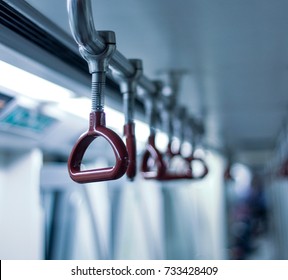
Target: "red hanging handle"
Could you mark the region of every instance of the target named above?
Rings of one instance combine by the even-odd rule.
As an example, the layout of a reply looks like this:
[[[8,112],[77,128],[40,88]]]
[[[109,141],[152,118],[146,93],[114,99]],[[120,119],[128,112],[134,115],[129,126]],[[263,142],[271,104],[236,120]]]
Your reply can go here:
[[[136,147],[135,128],[135,124],[133,123],[128,123],[124,125],[124,135],[126,138],[126,145],[128,154],[129,162],[128,160],[128,165],[126,173],[127,177],[131,180],[136,176],[136,171],[137,167],[136,160],[137,155],[136,152]]]
[[[142,164],[141,168],[142,174],[145,179],[156,179],[160,181],[165,181],[187,179],[201,179],[205,177],[209,172],[207,165],[203,159],[192,156],[183,158],[187,164],[187,169],[180,174],[176,173],[172,173],[168,171],[167,166],[163,159],[163,156],[155,146],[155,135],[150,135],[148,140],[148,144],[142,158]],[[196,176],[193,172],[191,165],[192,161],[199,161],[203,166],[203,172],[199,175]],[[180,155],[180,151],[176,153],[172,151],[171,147],[171,143],[168,143],[166,154],[171,158],[175,156]],[[154,162],[153,166],[148,165],[151,158]],[[156,170],[151,168],[156,167]]]
[[[166,151],[166,155],[167,155],[169,159],[172,159],[173,157],[181,155],[180,148],[179,146],[179,150],[175,152],[172,150],[172,141],[169,141],[167,147]]]
[[[181,156],[180,149],[178,151],[174,152],[172,149],[172,142],[170,141],[169,140],[166,151],[165,153],[167,157],[168,163],[166,163],[166,166],[164,174],[162,174],[162,176],[157,179],[161,181],[166,181],[183,179],[187,179],[187,172],[183,171],[185,172],[180,173],[170,172],[167,166],[169,166],[169,161],[170,161],[176,156]]]
[[[203,159],[196,157],[192,155],[192,156],[184,158],[186,162],[187,162],[189,167],[186,176],[187,179],[203,179],[209,172],[209,170],[207,166],[205,161]],[[203,172],[201,174],[197,175],[196,176],[193,172],[193,167],[192,169],[191,164],[193,161],[197,161],[201,163],[203,167]]]
[[[128,156],[126,148],[122,140],[115,132],[105,126],[105,112],[90,112],[89,130],[80,136],[80,137],[74,146],[68,160],[68,169],[71,179],[78,183],[86,183],[104,181],[117,179],[121,177],[125,174],[127,168],[128,162]],[[86,170],[80,170],[82,160],[85,152],[88,147],[97,137],[102,137],[106,139],[111,146],[113,150],[115,156],[116,162],[114,166],[110,167],[96,169]]]
[[[166,166],[163,160],[162,155],[156,147],[155,144],[155,135],[150,135],[148,139],[148,143],[145,151],[142,158],[141,170],[142,174],[145,179],[158,179],[162,177],[165,172],[166,168]],[[153,166],[149,165],[149,160],[152,159],[154,163],[154,165]],[[153,167],[157,167],[154,170]]]

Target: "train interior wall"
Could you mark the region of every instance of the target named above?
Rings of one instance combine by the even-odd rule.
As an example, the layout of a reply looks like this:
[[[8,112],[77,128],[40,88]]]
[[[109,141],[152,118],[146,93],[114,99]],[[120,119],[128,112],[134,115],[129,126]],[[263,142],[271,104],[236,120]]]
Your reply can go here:
[[[87,129],[88,115],[87,100],[73,96],[70,101],[65,101],[59,105],[52,102],[39,103],[56,120],[47,133],[31,134],[28,127],[22,128],[3,122],[4,112],[0,106],[0,259],[205,259],[288,259],[288,219],[286,214],[288,194],[288,186],[286,160],[288,145],[288,128],[283,126],[279,137],[274,139],[276,144],[271,157],[266,161],[264,169],[258,170],[236,161],[231,168],[231,177],[224,176],[230,161],[225,153],[210,147],[206,148],[204,154],[210,172],[203,180],[187,180],[164,182],[153,180],[144,180],[139,172],[134,182],[130,182],[124,177],[119,180],[78,185],[73,182],[67,172],[67,157],[78,136]],[[71,91],[80,92],[82,98],[90,95],[90,78],[33,43],[1,25],[0,34],[0,62],[11,64]],[[12,91],[3,85],[5,72],[1,67],[0,80],[0,94],[12,95],[15,100],[10,109],[23,104],[21,90],[28,84],[13,76],[12,83],[19,85],[19,91]],[[105,146],[99,146],[86,161],[88,166],[107,166],[112,161]],[[149,128],[141,126],[137,144],[139,148],[137,158],[140,162]],[[122,133],[123,119],[117,115],[110,123],[108,117],[113,115],[107,109],[107,120],[108,126],[116,124],[118,134]],[[107,107],[116,108],[121,116],[121,105],[112,98],[107,96]],[[45,95],[45,86],[35,87],[32,82],[29,89]],[[75,113],[80,107],[86,110],[86,119]],[[136,113],[137,120],[143,124],[143,115]]]
[[[1,255],[2,259],[157,259],[227,259],[227,251],[225,207],[225,187],[222,176],[224,164],[222,158],[218,154],[208,153],[209,164],[214,166],[213,171],[205,180],[199,182],[170,182],[165,184],[156,182],[147,183],[139,176],[134,184],[124,178],[118,181],[98,183],[80,186],[72,182],[67,173],[67,167],[65,163],[43,163],[41,150],[35,149],[20,154],[10,155],[1,154]]]

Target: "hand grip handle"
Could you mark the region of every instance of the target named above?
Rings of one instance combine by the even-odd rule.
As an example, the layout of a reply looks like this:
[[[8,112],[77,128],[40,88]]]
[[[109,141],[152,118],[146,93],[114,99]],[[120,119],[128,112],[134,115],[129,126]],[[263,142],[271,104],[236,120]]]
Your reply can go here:
[[[164,162],[161,154],[155,146],[155,135],[150,135],[149,137],[147,146],[142,158],[141,170],[142,174],[145,179],[156,179],[161,178],[165,172],[166,168],[166,166]],[[149,166],[149,159],[152,159],[154,162],[154,166]],[[153,167],[156,167],[156,170],[152,170]]]
[[[126,138],[126,146],[128,154],[128,165],[126,173],[127,177],[131,180],[133,180],[136,175],[136,171],[137,167],[136,160],[137,155],[136,151],[136,147],[135,128],[135,124],[133,123],[128,123],[124,125],[124,134]]]
[[[80,137],[74,146],[68,160],[68,168],[69,174],[72,180],[79,183],[86,183],[104,181],[117,179],[121,177],[125,174],[127,168],[128,162],[128,156],[126,148],[123,142],[119,136],[113,131],[105,126],[105,112],[90,112],[90,123],[89,130],[80,136]],[[110,167],[87,170],[81,170],[80,168],[83,157],[85,152],[88,147],[97,137],[102,137],[106,139],[111,146],[113,150],[115,156],[116,162],[114,166]]]
[[[188,168],[181,173],[177,173],[169,172],[170,171],[166,169],[165,173],[157,179],[160,181],[180,180],[183,179],[195,179],[195,180],[199,179],[203,179],[209,172],[208,168],[204,160],[200,158],[192,157],[188,157],[183,159],[186,161]],[[201,174],[197,175],[193,174],[193,170],[191,166],[191,163],[194,161],[198,161],[202,164],[203,168],[203,172]]]
[[[160,181],[166,181],[184,179],[188,179],[187,176],[187,172],[179,173],[171,172],[167,167],[165,171],[165,172],[162,176],[157,179]],[[171,165],[169,163],[173,158],[177,156],[181,156],[180,149],[178,151],[174,152],[172,149],[172,141],[169,141],[167,147],[165,154],[166,154],[168,162],[167,162],[166,166],[167,166]]]
[[[209,170],[207,166],[205,161],[202,159],[197,157],[192,156],[185,158],[185,159],[189,165],[190,168],[188,169],[187,178],[192,179],[203,179],[209,172]],[[198,175],[194,175],[193,172],[193,167],[192,169],[191,164],[193,161],[197,161],[201,163],[203,167],[203,171],[202,173]]]
[[[166,153],[166,155],[170,158],[168,159],[172,159],[173,157],[181,155],[180,148],[179,146],[179,150],[175,152],[172,150],[172,143],[173,142],[169,141],[167,146]]]

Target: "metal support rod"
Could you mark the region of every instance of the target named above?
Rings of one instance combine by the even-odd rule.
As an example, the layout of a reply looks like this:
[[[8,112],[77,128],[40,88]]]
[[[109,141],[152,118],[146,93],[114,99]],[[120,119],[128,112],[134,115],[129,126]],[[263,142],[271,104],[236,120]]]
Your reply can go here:
[[[91,95],[91,99],[92,103],[91,110],[93,112],[100,112],[104,110],[104,98],[106,74],[101,72],[95,72],[93,73],[92,74],[92,78]]]
[[[129,59],[129,61],[133,66],[135,68],[135,72],[130,76],[126,76],[121,73],[117,72],[112,72],[112,74],[113,78],[117,81],[120,87],[120,90],[123,96],[123,108],[125,119],[125,124],[132,123],[134,122],[135,99],[135,96],[137,92],[137,83],[143,72],[143,69],[142,60],[138,59]]]
[[[155,87],[155,92],[152,93],[154,94],[149,94],[147,97],[146,94],[143,98],[147,120],[148,125],[150,129],[150,135],[155,135],[156,133],[157,112],[157,101],[161,94],[161,93],[163,86],[162,82],[158,80],[157,80],[153,82]]]
[[[173,126],[175,135],[179,137],[181,143],[185,142],[184,141],[185,136],[185,132],[187,129],[187,114],[186,109],[184,106],[180,106],[176,108],[174,112],[175,116]]]
[[[186,131],[186,137],[188,138],[187,140],[191,143],[193,152],[191,153],[194,153],[197,146],[201,143],[204,130],[203,124],[200,123],[196,121],[196,120],[194,117],[190,116],[187,120],[187,125],[188,129]]]
[[[108,69],[109,62],[112,56],[116,49],[116,42],[115,33],[111,31],[99,31],[105,41],[106,45],[102,53],[96,53],[98,54],[91,53],[91,49],[89,52],[83,45],[79,45],[79,51],[82,56],[88,63],[89,71],[92,76],[91,95],[92,107],[91,105],[92,112],[104,112],[104,98],[106,78],[106,73]]]
[[[160,113],[162,125],[162,128],[167,134],[170,142],[172,140],[174,132],[172,122],[173,117],[174,119],[174,111],[177,106],[177,104],[174,92],[172,92],[172,94],[168,96],[165,96],[162,91],[161,93],[160,100],[158,103],[158,105]]]
[[[149,100],[147,99],[145,103],[145,107],[147,117],[147,121],[150,131],[150,135],[155,135],[156,133],[156,125],[157,119],[156,112],[156,108],[154,100]]]
[[[161,114],[162,128],[165,133],[167,133],[169,141],[170,142],[172,141],[174,134],[174,128],[172,124],[173,110],[170,110],[166,108],[165,108],[162,103],[161,108],[162,111]]]
[[[119,82],[120,90],[123,96],[123,109],[125,118],[124,131],[124,135],[126,139],[126,146],[128,154],[129,160],[128,167],[126,173],[128,179],[131,180],[135,179],[137,168],[137,152],[136,145],[135,128],[134,117],[135,97],[137,90],[137,82],[139,78],[142,74],[143,70],[142,60],[138,59],[130,59],[130,61],[135,68],[134,74],[128,77],[123,75],[122,73],[112,73],[114,78]]]
[[[183,107],[179,108],[178,103],[180,86],[181,78],[187,72],[184,70],[171,70],[169,71],[164,71],[164,74],[166,74],[168,79],[168,84],[166,89],[170,91],[167,93],[162,92],[161,101],[159,104],[162,120],[164,130],[168,135],[170,143],[173,138],[175,132],[179,133],[180,128],[178,124],[182,120],[181,117]],[[175,128],[175,122],[178,123]],[[175,119],[176,116],[176,121]]]
[[[67,0],[67,5],[69,20],[70,28],[73,36],[78,45],[82,45],[88,52],[97,54],[98,53],[102,53],[105,49],[105,43],[102,37],[98,33],[95,28],[92,13],[91,4],[91,0]],[[109,63],[109,67],[119,72],[128,77],[135,73],[135,69],[129,60],[124,57],[120,52],[116,50],[113,55]],[[156,88],[153,82],[148,79],[143,75],[138,79],[138,85],[148,92],[152,94],[156,92]]]

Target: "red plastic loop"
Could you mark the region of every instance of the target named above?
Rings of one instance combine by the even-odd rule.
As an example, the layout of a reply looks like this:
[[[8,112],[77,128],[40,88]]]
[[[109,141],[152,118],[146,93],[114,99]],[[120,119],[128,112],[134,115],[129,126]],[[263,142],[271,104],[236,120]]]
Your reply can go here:
[[[164,162],[161,154],[157,148],[155,146],[155,135],[150,135],[148,139],[148,143],[142,159],[141,170],[142,174],[145,179],[157,179],[161,178],[164,174],[166,170],[166,166]],[[149,163],[150,158],[154,163],[152,167]],[[152,169],[155,167],[157,169]]]
[[[177,156],[181,156],[180,149],[176,152],[175,153],[172,149],[172,141],[169,141],[166,151],[167,160],[166,167],[164,174],[162,174],[162,176],[158,178],[158,180],[163,181],[177,180],[184,179],[190,179],[187,177],[188,171],[185,171],[180,173],[170,172],[168,168],[169,164],[169,163],[173,158]]]
[[[186,175],[188,179],[203,179],[209,172],[209,170],[207,166],[205,161],[203,159],[192,156],[186,158],[185,159],[189,165],[188,171],[187,175]],[[193,168],[192,170],[191,163],[194,161],[198,161],[202,164],[203,168],[203,172],[199,175],[197,176],[193,174]]]
[[[74,146],[68,160],[68,169],[70,177],[76,182],[81,183],[86,183],[104,181],[117,179],[121,177],[125,174],[127,168],[128,162],[128,156],[127,151],[125,145],[119,136],[113,131],[105,126],[105,112],[90,112],[90,121],[89,130],[80,136],[80,137]],[[106,139],[111,146],[115,155],[116,161],[115,166],[103,168],[87,170],[80,171],[81,163],[85,152],[88,147],[97,137],[102,137]]]
[[[126,146],[127,148],[129,161],[128,162],[128,167],[126,173],[127,177],[131,180],[133,180],[136,175],[137,165],[136,157],[137,157],[136,151],[136,147],[135,128],[135,124],[133,123],[128,123],[124,125],[124,135],[126,138]]]
[[[183,158],[187,164],[187,168],[183,172],[179,173],[170,172],[164,160],[162,155],[159,151],[155,146],[155,135],[150,135],[148,141],[146,149],[143,155],[141,168],[142,174],[145,179],[156,179],[160,181],[165,181],[187,179],[201,179],[205,177],[209,172],[207,165],[203,159],[192,156]],[[203,172],[199,175],[194,175],[191,165],[192,161],[199,161],[203,166]],[[168,160],[171,160],[173,157],[181,155],[180,151],[174,153],[171,148],[171,143],[169,142],[167,147],[166,154],[168,156]],[[154,163],[153,166],[149,165],[149,160],[152,159]]]
[[[180,148],[179,146],[179,150],[176,152],[175,153],[172,149],[172,141],[169,141],[167,147],[166,151],[166,155],[167,155],[169,159],[172,159],[173,157],[181,155]]]

